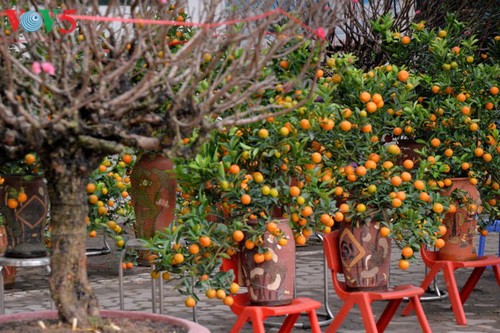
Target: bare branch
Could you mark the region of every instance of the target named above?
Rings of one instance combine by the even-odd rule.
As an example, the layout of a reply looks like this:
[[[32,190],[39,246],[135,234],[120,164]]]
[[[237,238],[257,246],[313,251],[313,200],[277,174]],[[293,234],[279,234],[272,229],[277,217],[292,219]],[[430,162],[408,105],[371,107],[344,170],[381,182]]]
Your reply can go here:
[[[328,1],[295,1],[295,8],[290,7],[288,1],[250,1],[228,8],[222,0],[203,1],[198,14],[193,8],[186,8],[186,1],[177,1],[171,6],[155,1],[128,1],[129,6],[121,6],[121,1],[110,1],[107,7],[99,7],[97,0],[66,1],[62,9],[75,9],[78,15],[99,16],[171,21],[171,25],[116,22],[89,20],[78,21],[76,29],[67,35],[58,29],[71,27],[56,18],[51,31],[25,32],[22,27],[0,42],[0,74],[5,78],[0,84],[0,135],[12,130],[17,131],[16,144],[26,150],[50,151],[50,146],[55,142],[71,145],[73,150],[82,145],[82,140],[66,140],[62,138],[83,137],[141,148],[155,147],[161,150],[178,149],[177,141],[202,127],[206,129],[218,127],[222,124],[246,123],[270,112],[288,112],[259,97],[263,91],[274,90],[278,84],[312,90],[315,83],[304,79],[322,56],[322,44],[315,34],[317,27],[331,32],[338,21],[334,11],[324,12]],[[307,52],[305,57],[293,74],[278,72],[273,68],[282,60],[298,52]],[[58,2],[52,0],[38,1],[22,0],[16,3],[17,7],[27,6],[35,9],[56,8]],[[52,64],[55,74],[33,71],[34,62]],[[194,21],[189,21],[188,12],[197,16]],[[277,2],[280,10],[271,10]],[[214,123],[216,116],[225,118]],[[38,131],[31,137],[24,134]]]

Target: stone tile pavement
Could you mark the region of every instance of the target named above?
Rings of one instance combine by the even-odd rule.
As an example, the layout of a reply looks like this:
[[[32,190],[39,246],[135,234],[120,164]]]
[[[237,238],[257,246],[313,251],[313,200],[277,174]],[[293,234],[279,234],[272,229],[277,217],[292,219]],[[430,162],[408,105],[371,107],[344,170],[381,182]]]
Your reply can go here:
[[[433,332],[500,332],[500,288],[497,284],[491,269],[487,269],[466,304],[465,310],[468,321],[468,326],[457,326],[448,299],[423,302],[423,306]],[[47,274],[44,268],[19,268],[15,289],[5,291],[6,313],[13,313],[49,309],[49,296],[47,288]],[[98,296],[101,309],[119,309],[118,278],[118,253],[113,250],[111,254],[87,258],[89,278]],[[323,272],[323,258],[320,245],[299,252],[297,256],[297,295],[316,299],[324,304]],[[125,271],[124,285],[125,293],[125,310],[151,311],[151,287],[148,267],[137,267],[133,269]],[[218,301],[203,299],[197,308],[197,321],[215,333],[228,332],[236,319],[229,309]],[[184,307],[182,296],[172,289],[177,281],[173,280],[164,285],[165,314],[192,320],[193,316],[192,310]],[[391,284],[406,283],[419,284],[424,276],[423,263],[415,262],[406,273],[395,267],[391,267]],[[397,312],[386,332],[421,332],[420,327],[414,315],[403,317]],[[338,332],[364,332],[359,309],[355,307]],[[328,274],[329,306],[334,314],[340,309],[341,301],[333,293],[329,276]],[[496,253],[498,234],[492,234],[488,239],[486,253]],[[463,284],[470,271],[457,272],[458,283]],[[375,302],[374,311],[376,316],[382,312],[384,302]],[[439,289],[444,289],[444,283],[441,275],[437,281]],[[253,331],[250,325],[247,325],[243,332],[248,333]],[[278,332],[277,328],[269,326],[267,332]],[[296,328],[293,332],[308,332],[308,329]],[[393,255],[397,257],[399,251],[395,249]],[[317,313],[325,313],[324,307]]]

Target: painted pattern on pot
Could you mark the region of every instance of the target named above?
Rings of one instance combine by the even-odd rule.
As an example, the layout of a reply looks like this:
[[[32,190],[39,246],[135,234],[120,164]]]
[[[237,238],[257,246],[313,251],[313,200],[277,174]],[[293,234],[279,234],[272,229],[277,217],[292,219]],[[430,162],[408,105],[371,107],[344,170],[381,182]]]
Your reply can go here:
[[[379,231],[381,223],[372,221],[368,223],[361,223],[359,227],[352,224],[343,223],[340,229],[340,235],[339,242],[341,257],[345,278],[347,288],[351,290],[368,289],[379,289],[388,287],[389,275],[391,246],[390,239],[386,238],[380,236]]]
[[[0,189],[0,210],[4,219],[8,241],[8,247],[4,254],[6,257],[23,258],[29,258],[44,257],[48,255],[44,244],[44,234],[48,210],[47,188],[43,177],[36,177],[28,179],[22,176],[3,176],[4,182]],[[14,208],[8,207],[8,199],[14,194],[22,190],[26,195],[26,201],[20,203]]]
[[[254,249],[250,250],[244,248],[240,254],[241,267],[245,284],[248,290],[250,300],[252,304],[258,305],[273,306],[290,304],[294,298],[295,268],[295,245],[293,241],[293,233],[286,219],[281,219],[278,224],[279,227],[288,239],[287,245],[281,247],[276,241],[275,236],[267,232],[264,235],[264,247],[267,247],[272,253],[272,260],[256,264],[253,258],[257,250]]]

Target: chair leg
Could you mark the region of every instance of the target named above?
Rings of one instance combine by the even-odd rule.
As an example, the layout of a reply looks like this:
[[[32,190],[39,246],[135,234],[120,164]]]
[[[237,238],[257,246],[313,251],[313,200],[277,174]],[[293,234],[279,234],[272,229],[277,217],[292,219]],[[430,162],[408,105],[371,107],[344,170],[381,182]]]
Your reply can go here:
[[[335,333],[340,327],[342,323],[350,311],[353,306],[353,305],[352,301],[347,300],[341,308],[339,312],[335,315],[333,320],[331,324],[327,327],[326,333]]]
[[[121,254],[120,257],[118,271],[119,269],[119,294],[120,310],[124,310],[124,298],[123,279],[124,279],[123,272],[122,263],[124,259],[126,253],[126,249],[123,249]]]
[[[294,314],[289,314],[285,319],[281,327],[280,328],[278,333],[287,333],[291,332],[294,327],[295,322],[296,322],[300,315],[300,313],[292,313]]]
[[[498,285],[500,288],[500,264],[496,264],[498,265],[493,265],[493,269],[496,279]],[[500,241],[499,242],[500,244]]]
[[[486,268],[485,266],[483,267],[476,267],[471,274],[462,288],[460,294],[461,303],[464,304],[470,295]]]
[[[264,323],[264,319],[261,315],[260,312],[257,317],[253,317],[251,318],[253,330],[254,333],[267,333],[265,332]]]
[[[151,277],[151,286],[152,304],[152,312],[155,313],[156,313],[156,297],[157,299],[156,292],[156,284],[157,280]],[[150,268],[153,270],[155,269],[154,265]],[[158,281],[162,278],[161,275],[158,279]],[[162,314],[161,311],[160,309],[160,314]]]
[[[264,328],[264,322],[257,322],[252,320],[252,326],[254,333],[266,333],[266,330]]]
[[[311,332],[314,333],[321,333],[321,330],[316,312],[315,310],[312,310],[307,312],[309,319],[311,327]]]
[[[402,301],[402,299],[396,299],[389,301],[384,311],[377,322],[377,326],[378,332],[384,332],[394,315]]]
[[[498,242],[498,251],[497,256],[499,256],[500,258],[500,231],[498,234],[498,239],[499,237]]]
[[[479,238],[479,241],[477,253],[478,256],[483,256],[484,254],[485,247],[486,237],[481,235]]]
[[[363,300],[359,303],[358,303],[365,328],[366,333],[378,333],[378,330],[374,317],[370,302],[369,302],[367,297],[363,297]]]
[[[454,312],[455,318],[458,325],[467,325],[467,321],[465,315],[458,290],[452,266],[450,265],[445,265],[443,270],[444,278],[453,312]]]
[[[50,309],[53,310],[54,310],[54,303],[50,294],[49,295]],[[48,265],[47,264],[46,269],[49,274],[50,277],[51,271],[51,267],[52,266]]]
[[[6,314],[5,313],[4,288],[3,273],[2,271],[3,267],[4,266],[0,266],[0,315]]]
[[[248,320],[250,318],[243,313],[239,315],[238,315],[237,319],[235,323],[232,328],[231,327],[230,333],[236,333],[240,332],[244,325]]]
[[[434,280],[435,277],[441,269],[442,267],[439,265],[434,265],[430,270],[424,279],[420,286],[422,289],[427,290],[427,289]],[[404,316],[408,316],[411,312],[413,308],[413,304],[409,301],[408,303],[404,308],[402,312],[403,317]]]
[[[418,320],[419,320],[420,325],[423,333],[432,333],[432,331],[429,324],[424,311],[422,305],[418,296],[414,296],[410,298],[410,302],[413,303],[413,307]]]

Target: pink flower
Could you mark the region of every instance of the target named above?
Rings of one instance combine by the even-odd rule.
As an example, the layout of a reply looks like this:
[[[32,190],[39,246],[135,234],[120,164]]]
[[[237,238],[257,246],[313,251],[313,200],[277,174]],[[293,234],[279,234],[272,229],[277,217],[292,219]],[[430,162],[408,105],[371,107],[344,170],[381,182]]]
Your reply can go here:
[[[162,4],[166,4],[167,2],[167,0],[160,0],[158,1]]]
[[[32,65],[32,72],[37,75],[41,73],[42,70],[39,62],[37,61],[35,61]]]
[[[47,73],[52,76],[55,75],[55,68],[52,63],[48,62],[42,62],[41,67],[41,68],[43,71],[43,72]]]
[[[315,33],[320,39],[324,40],[326,37],[326,32],[324,28],[322,27],[316,29]]]
[[[420,10],[416,10],[415,13],[417,15],[421,13],[421,11]]]
[[[353,0],[354,3],[358,3],[358,0]]]

